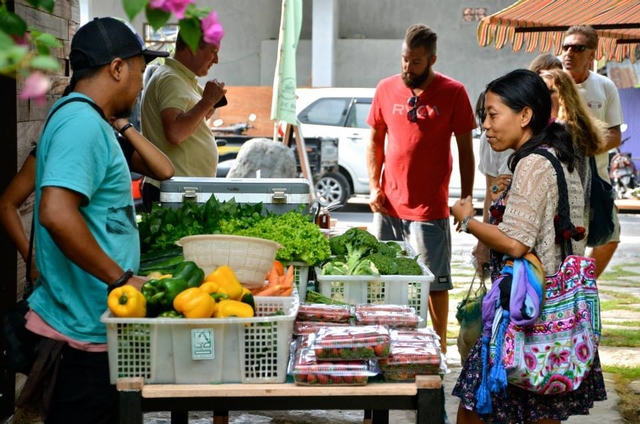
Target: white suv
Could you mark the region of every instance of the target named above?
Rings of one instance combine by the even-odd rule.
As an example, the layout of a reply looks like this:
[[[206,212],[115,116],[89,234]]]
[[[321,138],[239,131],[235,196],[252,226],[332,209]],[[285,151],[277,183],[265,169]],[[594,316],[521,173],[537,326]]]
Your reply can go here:
[[[375,89],[371,88],[310,88],[306,89],[297,89],[297,116],[302,137],[334,137],[339,139],[339,172],[325,173],[316,183],[316,191],[322,203],[326,204],[335,201],[345,205],[351,195],[369,195],[369,181],[366,163],[366,151],[370,138],[370,128],[366,123]],[[452,145],[453,167],[450,184],[450,197],[459,197],[461,185],[455,138],[452,136]],[[476,199],[484,200],[485,188],[485,177],[476,168],[473,195]],[[474,155],[478,158],[478,140],[474,139]]]
[[[370,129],[366,122],[375,89],[327,88],[312,88],[310,89],[298,89],[297,110],[301,133],[304,137],[334,137],[339,139],[339,172],[328,173],[323,175],[316,183],[316,191],[323,204],[337,201],[344,205],[352,194],[369,194],[368,172],[366,162],[366,150],[370,137]]]

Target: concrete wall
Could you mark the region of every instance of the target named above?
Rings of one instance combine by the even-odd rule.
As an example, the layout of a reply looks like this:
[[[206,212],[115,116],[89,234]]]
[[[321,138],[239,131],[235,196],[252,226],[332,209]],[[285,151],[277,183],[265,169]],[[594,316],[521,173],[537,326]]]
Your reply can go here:
[[[401,43],[406,29],[412,23],[421,22],[430,26],[439,34],[437,70],[463,82],[474,100],[488,82],[512,69],[526,66],[538,53],[513,52],[508,48],[497,50],[493,47],[479,47],[476,36],[477,22],[463,20],[463,10],[468,7],[486,8],[488,14],[494,13],[512,4],[514,0],[404,0],[400,1],[380,0],[338,0],[338,38],[335,53],[335,80],[333,85],[337,87],[373,87],[381,78],[399,72]],[[231,85],[272,85],[275,67],[281,0],[238,0],[223,2],[211,0],[198,0],[197,5],[217,10],[226,32],[218,65],[213,67],[210,75]],[[309,86],[311,82],[311,58],[312,0],[304,0],[301,40],[297,56],[298,86]],[[89,7],[88,16],[124,15],[120,1],[87,0]],[[139,17],[133,24],[141,31],[144,19]]]

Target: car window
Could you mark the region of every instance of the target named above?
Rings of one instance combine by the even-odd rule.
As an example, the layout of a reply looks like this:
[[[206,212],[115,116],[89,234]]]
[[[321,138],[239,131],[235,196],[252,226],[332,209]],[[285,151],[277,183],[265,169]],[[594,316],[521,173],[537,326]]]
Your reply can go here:
[[[364,129],[369,128],[366,121],[371,105],[370,103],[361,102],[357,102],[352,107],[348,117],[346,126],[353,128],[362,128]]]
[[[303,110],[298,117],[299,121],[304,124],[342,126],[345,121],[345,117],[348,105],[352,98],[324,98],[316,101]]]

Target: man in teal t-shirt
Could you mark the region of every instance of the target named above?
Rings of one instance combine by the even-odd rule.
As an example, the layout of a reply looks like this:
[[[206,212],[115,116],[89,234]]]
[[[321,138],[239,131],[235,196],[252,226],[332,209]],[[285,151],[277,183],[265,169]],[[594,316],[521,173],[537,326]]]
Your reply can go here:
[[[43,337],[38,360],[45,359],[55,371],[31,372],[27,382],[53,390],[50,397],[44,397],[47,424],[114,424],[118,422],[117,391],[110,382],[105,327],[99,316],[106,310],[108,291],[126,284],[140,288],[145,279],[133,275],[139,264],[139,243],[129,170],[110,123],[115,119],[129,117],[142,87],[142,76],[147,62],[166,53],[148,51],[138,36],[122,21],[111,18],[97,18],[79,29],[72,40],[69,61],[73,72],[68,95],[59,100],[50,112],[38,145],[36,172],[36,203],[34,208],[35,260],[40,274],[29,300],[31,310],[27,315],[27,329]]]

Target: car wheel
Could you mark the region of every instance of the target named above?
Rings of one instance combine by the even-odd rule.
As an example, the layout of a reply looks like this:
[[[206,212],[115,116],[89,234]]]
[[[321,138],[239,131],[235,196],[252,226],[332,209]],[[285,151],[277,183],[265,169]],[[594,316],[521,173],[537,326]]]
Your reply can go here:
[[[334,202],[344,205],[348,200],[351,194],[349,184],[346,178],[338,172],[331,172],[323,175],[319,178],[315,185],[316,195],[320,204],[324,206]]]

